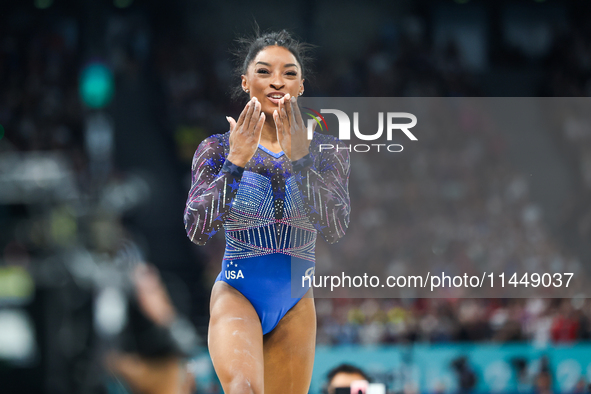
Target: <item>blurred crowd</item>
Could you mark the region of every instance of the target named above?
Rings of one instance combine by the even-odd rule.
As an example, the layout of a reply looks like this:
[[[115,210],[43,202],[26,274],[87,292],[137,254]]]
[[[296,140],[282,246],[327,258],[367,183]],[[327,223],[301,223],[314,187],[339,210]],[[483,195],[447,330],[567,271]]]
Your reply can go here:
[[[146,253],[133,241],[135,230],[124,224],[124,212],[141,200],[136,193],[138,189],[146,193],[145,183],[122,174],[113,164],[113,125],[108,113],[94,110],[84,104],[80,94],[80,73],[86,62],[79,21],[70,15],[49,11],[44,15],[20,10],[3,20],[0,31],[0,190],[0,275],[5,275],[11,268],[22,269],[31,296],[22,297],[22,281],[7,276],[8,283],[0,294],[0,313],[13,314],[20,324],[16,330],[6,318],[0,325],[0,331],[6,342],[17,342],[12,353],[4,349],[0,352],[1,374],[6,392],[105,392],[105,381],[125,393],[123,380],[133,392],[154,393],[173,392],[182,380],[183,392],[195,392],[195,377],[186,371],[182,359],[193,351],[198,339],[192,325],[175,311],[157,269],[141,263]],[[181,331],[193,337],[187,350],[178,351],[174,331],[178,320],[182,326]],[[104,374],[104,367],[115,372],[123,379],[118,380]],[[30,346],[22,346],[19,334],[31,339]],[[116,63],[110,69],[120,71]]]
[[[587,110],[589,103],[588,99],[578,100],[565,98],[572,96],[591,97],[591,74],[589,66],[591,61],[591,40],[581,32],[572,32],[556,42],[548,56],[548,79],[550,83],[541,90],[543,94],[549,96],[564,97],[560,110],[554,112],[554,116],[547,120],[553,125],[550,129],[554,132],[553,141],[567,163],[570,171],[574,175],[572,181],[576,190],[565,208],[560,230],[565,235],[564,240],[571,247],[587,258],[591,256],[591,201],[591,124]]]
[[[538,346],[553,344],[570,343],[591,338],[591,304],[585,299],[436,299],[432,298],[415,300],[371,299],[320,299],[316,301],[319,328],[317,342],[324,345],[353,344],[371,345],[382,344],[442,343],[490,341],[499,343],[528,341]]]
[[[83,129],[84,113],[78,92],[78,76],[80,65],[80,57],[76,25],[73,19],[60,18],[54,21],[44,20],[36,26],[36,20],[15,21],[3,25],[0,43],[0,81],[2,88],[0,95],[0,121],[6,131],[10,144],[3,142],[2,150],[15,149],[21,151],[57,150],[67,153],[77,168],[82,169],[84,165],[84,148]]]
[[[0,259],[7,265],[27,265],[36,258],[50,255],[63,247],[77,245],[76,209],[79,192],[89,188],[88,162],[84,136],[84,112],[78,93],[79,48],[75,20],[64,18],[37,21],[29,15],[23,14],[21,18],[2,24],[0,37],[0,122],[4,130],[4,137],[0,142],[2,192],[0,215],[6,229],[0,237],[1,252]],[[64,179],[71,187],[69,195],[63,198],[68,202],[52,205],[51,176]],[[36,204],[51,206],[47,212],[40,208],[34,216],[24,206],[29,201]],[[59,174],[54,174],[51,170],[58,168]],[[44,169],[52,174],[45,177]],[[45,159],[38,160],[43,153]],[[28,156],[30,152],[36,157]]]

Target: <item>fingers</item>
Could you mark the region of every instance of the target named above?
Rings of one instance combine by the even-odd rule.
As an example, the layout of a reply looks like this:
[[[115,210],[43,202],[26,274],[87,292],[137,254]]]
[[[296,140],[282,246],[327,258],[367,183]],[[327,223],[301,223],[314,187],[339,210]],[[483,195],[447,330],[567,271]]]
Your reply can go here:
[[[289,122],[285,108],[285,96],[280,101],[279,99],[278,108],[275,112],[278,114],[277,119],[274,118],[276,125],[280,122],[280,130],[279,128],[277,129],[281,131],[281,135],[286,132],[289,128],[290,126]]]
[[[279,116],[279,120],[280,118],[282,122],[283,120],[281,119],[282,113],[283,103],[283,99],[280,99],[278,105],[278,109],[276,111]]]
[[[295,124],[299,125],[297,126],[303,128],[304,124],[299,107],[296,97],[291,98],[292,104],[292,110],[294,117],[294,124]]]
[[[262,133],[262,129],[264,125],[266,116],[265,115],[264,113],[261,113],[258,121],[256,124],[255,131],[254,129],[254,134],[257,139],[257,147],[259,142],[260,144],[260,140]]]
[[[230,125],[230,131],[232,131],[234,130],[236,125],[236,121],[231,117],[226,117],[226,118],[228,121]]]
[[[256,98],[252,98],[255,100],[255,106],[250,123],[249,128],[249,129],[252,133],[256,133],[256,129],[258,126],[258,122],[260,121],[262,113],[262,106],[260,102]]]
[[[289,121],[285,106],[283,106],[280,113],[284,131],[289,131],[291,126]]]
[[[241,113],[239,118],[237,122],[231,117],[227,117],[227,119],[230,124],[232,131],[237,127],[239,129],[249,130],[249,132],[253,132],[260,119],[262,106],[258,100],[254,96],[246,105]]]
[[[246,116],[247,113],[250,108],[252,101],[249,101],[241,113],[237,122],[236,125],[239,128],[243,126]]]
[[[289,126],[295,125],[295,121],[294,123],[293,120],[291,98],[293,97],[291,97],[288,92],[283,98],[284,104],[284,108],[287,116],[287,121]]]
[[[283,136],[284,127],[283,126],[283,122],[281,118],[280,112],[277,110],[275,110],[273,114],[273,118],[275,122],[277,133],[278,139]]]
[[[250,130],[252,126],[251,125],[252,117],[256,107],[256,102],[254,96],[249,103],[249,108],[245,116],[244,122],[243,125],[243,129],[248,130]]]
[[[245,121],[244,129],[247,130],[250,134],[254,133],[254,130],[258,122],[261,115],[262,106],[260,102],[253,96],[251,106],[253,111],[249,111],[246,116],[247,118]]]

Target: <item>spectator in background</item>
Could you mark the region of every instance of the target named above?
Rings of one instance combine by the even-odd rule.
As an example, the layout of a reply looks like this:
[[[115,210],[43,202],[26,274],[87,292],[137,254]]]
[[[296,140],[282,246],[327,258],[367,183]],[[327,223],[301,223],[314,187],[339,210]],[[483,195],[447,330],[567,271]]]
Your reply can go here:
[[[475,373],[473,369],[469,364],[467,356],[462,356],[452,361],[452,366],[457,375],[458,381],[459,393],[472,393],[477,383],[477,378]]]
[[[349,364],[342,364],[332,369],[327,375],[326,392],[328,394],[334,394],[337,388],[349,388],[352,382],[359,380],[365,380],[369,381],[369,377],[364,371],[359,368]]]
[[[107,357],[107,365],[113,372],[124,379],[134,393],[149,394],[190,394],[195,392],[195,378],[188,370],[185,360],[176,354],[164,357],[147,357],[131,353],[113,351]],[[136,287],[137,297],[140,307],[145,316],[158,325],[164,327],[170,327],[177,318],[177,314],[166,290],[155,268],[150,266],[141,265],[136,268],[133,279]]]
[[[543,356],[540,362],[540,369],[538,373],[535,378],[535,383],[534,392],[540,394],[552,394],[553,392],[552,386],[553,386],[550,363],[547,356]]]
[[[575,310],[572,305],[571,300],[566,299],[562,301],[558,311],[552,323],[551,330],[552,339],[555,343],[566,342],[575,342],[579,336],[579,332],[580,322]]]

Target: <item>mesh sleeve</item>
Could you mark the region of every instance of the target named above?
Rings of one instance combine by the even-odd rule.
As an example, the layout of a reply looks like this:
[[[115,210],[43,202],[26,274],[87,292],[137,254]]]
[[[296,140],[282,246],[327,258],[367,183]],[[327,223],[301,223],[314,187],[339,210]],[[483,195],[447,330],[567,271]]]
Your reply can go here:
[[[204,245],[219,229],[223,224],[229,213],[234,199],[237,193],[244,169],[232,163],[226,159],[221,139],[217,136],[213,136],[204,140],[197,149],[193,158],[192,165],[191,187],[189,191],[184,214],[184,220],[186,232],[191,241],[199,245]]]

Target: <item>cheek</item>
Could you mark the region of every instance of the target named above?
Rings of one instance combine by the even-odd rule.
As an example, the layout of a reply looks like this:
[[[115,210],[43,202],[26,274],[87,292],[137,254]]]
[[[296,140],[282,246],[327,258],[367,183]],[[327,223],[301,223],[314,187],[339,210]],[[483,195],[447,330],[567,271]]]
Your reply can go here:
[[[261,92],[262,93],[267,88],[268,84],[269,83],[262,78],[255,78],[254,80],[253,87],[257,92]]]
[[[296,95],[299,93],[301,85],[301,81],[292,81],[290,85],[290,90],[293,90],[293,94]]]

